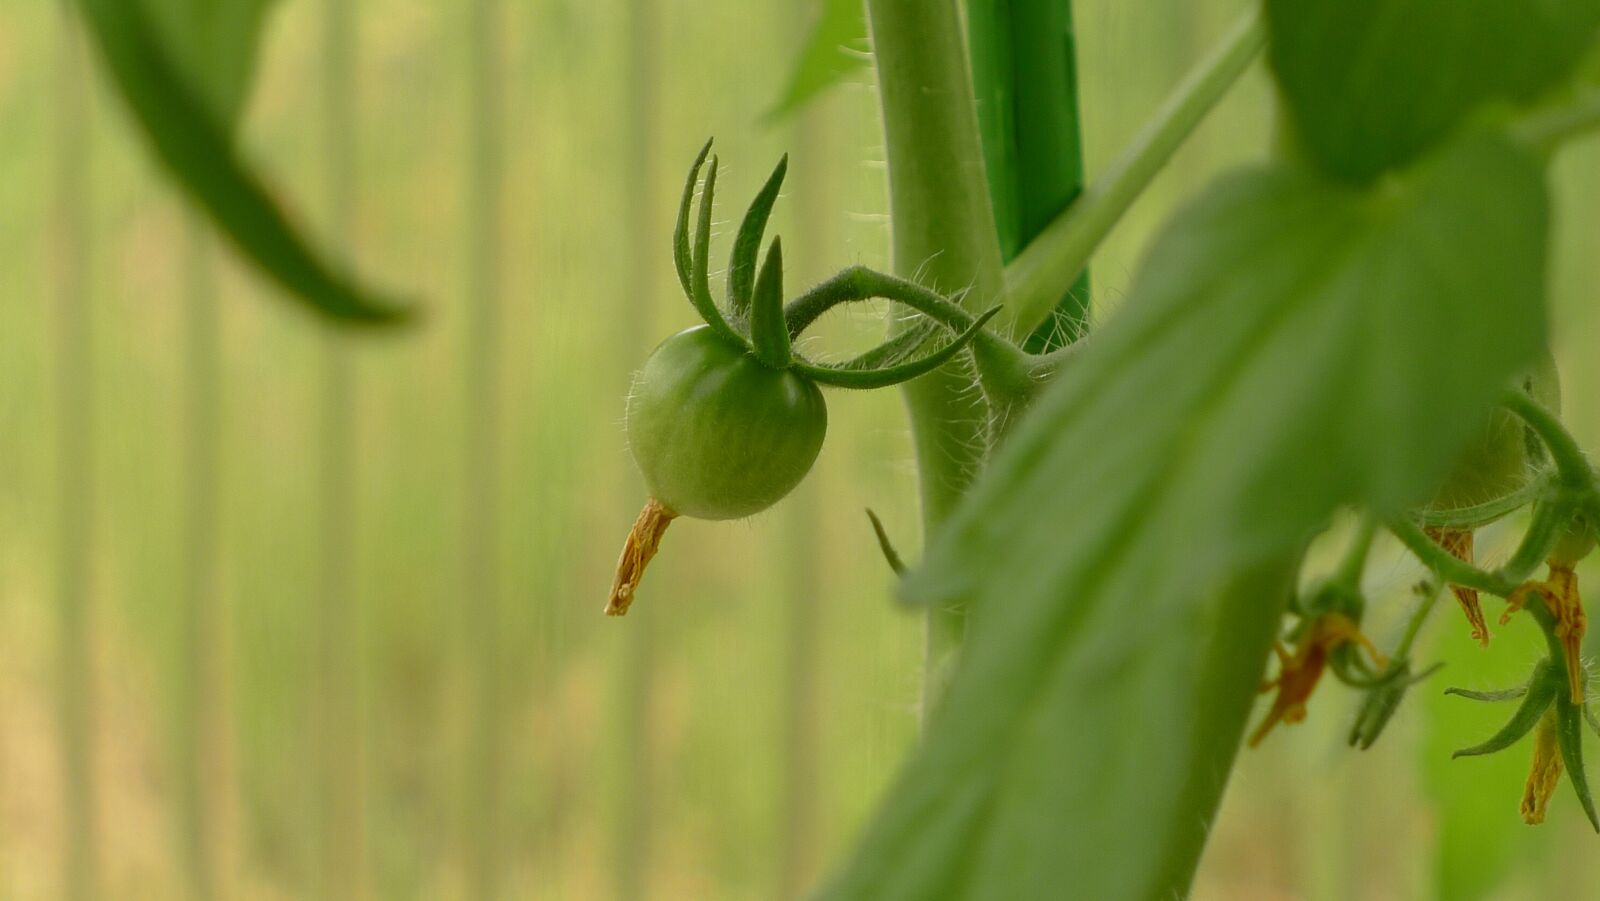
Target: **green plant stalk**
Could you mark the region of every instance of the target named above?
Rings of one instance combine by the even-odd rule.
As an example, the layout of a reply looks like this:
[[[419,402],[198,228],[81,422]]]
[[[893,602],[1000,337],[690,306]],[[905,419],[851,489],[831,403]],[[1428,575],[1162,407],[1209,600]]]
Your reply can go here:
[[[989,186],[1003,259],[1009,263],[1080,195],[1085,184],[1072,4],[1063,0],[982,0],[967,5],[968,44]],[[1090,299],[1087,267],[1054,306],[1055,314],[1025,338],[1024,348],[1037,354],[1071,342],[1087,331]]]
[[[1388,528],[1423,564],[1446,582],[1476,589],[1502,598],[1507,597],[1528,577],[1547,556],[1561,535],[1564,518],[1556,507],[1542,503],[1535,508],[1532,520],[1524,537],[1510,560],[1498,570],[1486,571],[1456,558],[1426,535],[1420,526],[1406,517],[1389,520]]]
[[[471,683],[471,698],[464,816],[469,897],[491,901],[500,895],[502,808],[500,803],[503,750],[501,685],[500,546],[500,371],[502,322],[499,272],[502,254],[503,138],[499,124],[501,70],[499,42],[498,0],[474,0],[468,11],[469,99],[468,103],[470,155],[466,230],[468,262],[464,381],[464,540],[462,564],[463,615]]]
[[[1560,479],[1565,487],[1583,499],[1590,512],[1600,512],[1600,499],[1597,495],[1595,471],[1578,443],[1556,416],[1522,391],[1508,392],[1504,405],[1525,422],[1539,437],[1550,453]]]
[[[963,300],[969,311],[979,310],[1000,296],[1003,275],[966,60],[959,10],[954,0],[868,0],[868,17],[877,68],[888,165],[895,273],[944,293],[968,289]],[[944,521],[980,468],[987,453],[986,403],[961,365],[949,365],[907,384],[904,390],[917,454],[924,532],[929,533]],[[964,634],[964,611],[933,607],[928,610],[923,708],[925,716],[938,698]],[[1001,330],[1012,331],[1012,319]]]
[[[1053,310],[1063,288],[1084,272],[1094,251],[1209,111],[1217,105],[1262,50],[1266,37],[1259,12],[1253,4],[1219,44],[1175,90],[1102,177],[1098,178],[1071,207],[1049,224],[1023,252],[1005,268],[1008,307],[1018,329],[1036,329]]]
[[[219,754],[224,731],[220,650],[224,631],[217,584],[219,505],[222,486],[220,469],[221,365],[221,324],[208,224],[197,212],[186,213],[184,377],[186,415],[183,541],[181,668],[178,680],[176,745],[183,861],[191,899],[206,901],[216,896],[215,813],[221,808],[216,788],[222,784]]]
[[[355,379],[347,345],[339,334],[327,329],[316,337],[322,342],[318,463],[319,535],[317,678],[312,687],[317,721],[315,897],[328,901],[352,901],[363,897],[366,850],[363,821],[364,747],[358,684],[362,654],[361,615],[355,592],[352,562],[355,550]],[[322,154],[325,169],[328,230],[339,253],[349,253],[354,224],[356,164],[355,158],[354,61],[356,49],[352,3],[325,4],[321,53],[323,101]]]
[[[82,45],[70,17],[61,16],[57,65],[54,210],[59,263],[55,276],[57,316],[56,378],[57,384],[57,528],[55,604],[58,618],[55,653],[65,851],[62,857],[64,896],[71,901],[92,901],[99,896],[99,848],[95,810],[96,784],[92,753],[95,730],[94,658],[91,612],[94,522],[93,343],[90,276],[93,270],[90,220],[88,87]]]

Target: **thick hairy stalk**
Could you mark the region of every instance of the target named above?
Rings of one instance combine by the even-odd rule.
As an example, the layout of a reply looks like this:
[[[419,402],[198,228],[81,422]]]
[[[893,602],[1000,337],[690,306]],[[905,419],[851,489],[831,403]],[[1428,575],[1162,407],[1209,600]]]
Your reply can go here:
[[[998,299],[1002,284],[1002,264],[995,232],[957,4],[952,0],[868,0],[869,23],[878,70],[890,187],[895,272],[945,294],[968,289],[963,299],[968,310],[981,310]],[[970,374],[958,361],[908,384],[905,390],[917,452],[925,531],[942,523],[980,467],[987,450],[987,407]],[[928,615],[928,651],[924,708],[935,698],[963,634],[963,614],[959,610],[931,609]]]

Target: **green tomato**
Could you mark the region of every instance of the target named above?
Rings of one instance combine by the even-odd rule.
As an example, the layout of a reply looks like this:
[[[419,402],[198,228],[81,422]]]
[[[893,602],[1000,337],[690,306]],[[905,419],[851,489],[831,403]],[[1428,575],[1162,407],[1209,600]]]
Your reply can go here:
[[[1503,409],[1496,409],[1467,446],[1428,506],[1431,511],[1448,512],[1489,505],[1525,487],[1537,469],[1546,463],[1543,445],[1517,416]],[[1518,381],[1519,387],[1552,412],[1559,413],[1560,400],[1559,378],[1552,359],[1547,355]],[[1462,527],[1476,527],[1487,522],[1465,522]]]
[[[735,346],[702,325],[669,337],[651,355],[638,374],[627,406],[626,425],[631,451],[654,497],[672,513],[710,520],[739,519],[768,508],[790,492],[808,472],[820,450],[826,430],[826,409],[819,387],[801,374],[767,367],[746,350]]]

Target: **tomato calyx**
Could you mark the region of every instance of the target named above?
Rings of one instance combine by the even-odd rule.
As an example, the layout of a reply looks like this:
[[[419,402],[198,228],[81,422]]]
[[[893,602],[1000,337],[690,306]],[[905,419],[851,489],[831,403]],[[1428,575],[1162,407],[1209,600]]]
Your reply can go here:
[[[1537,825],[1544,821],[1548,803],[1564,770],[1588,819],[1598,833],[1600,824],[1586,778],[1581,742],[1584,721],[1595,727],[1584,697],[1573,698],[1568,690],[1568,676],[1561,649],[1553,647],[1550,655],[1538,663],[1526,684],[1502,691],[1482,692],[1451,688],[1445,693],[1484,703],[1520,700],[1517,710],[1500,730],[1480,744],[1453,752],[1453,758],[1487,755],[1504,750],[1534,731],[1535,745],[1529,773],[1519,804],[1519,813],[1526,824]]]
[[[849,267],[796,298],[786,309],[783,301],[781,240],[774,238],[764,261],[757,262],[765,230],[787,171],[787,155],[781,159],[746,212],[734,239],[726,279],[727,309],[717,306],[709,286],[709,257],[718,159],[710,154],[712,143],[707,141],[692,164],[681,197],[674,236],[674,260],[681,287],[700,317],[719,338],[747,351],[771,368],[795,371],[824,386],[859,389],[881,388],[903,383],[940,367],[979,339],[998,344],[1004,340],[982,331],[999,306],[975,316],[955,301],[912,282],[859,266]],[[793,344],[821,315],[839,304],[885,298],[906,306],[956,335],[932,351],[922,352],[926,339],[907,349],[893,339],[847,363],[831,364],[809,360],[794,351]],[[697,220],[691,237],[690,218]]]

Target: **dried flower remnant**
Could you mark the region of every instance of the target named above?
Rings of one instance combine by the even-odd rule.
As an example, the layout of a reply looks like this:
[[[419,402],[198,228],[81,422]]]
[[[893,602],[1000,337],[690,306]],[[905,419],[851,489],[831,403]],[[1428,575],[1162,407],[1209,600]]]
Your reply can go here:
[[[1321,678],[1331,654],[1340,647],[1353,643],[1366,650],[1379,669],[1386,666],[1385,658],[1361,632],[1353,619],[1340,613],[1327,613],[1314,618],[1305,628],[1297,642],[1294,653],[1290,654],[1281,641],[1273,645],[1280,664],[1279,675],[1261,686],[1263,693],[1276,688],[1278,692],[1264,719],[1248,741],[1251,747],[1257,747],[1278,723],[1294,724],[1303,721],[1306,715],[1306,704]]]
[[[1543,582],[1531,581],[1518,587],[1508,599],[1508,606],[1501,618],[1501,625],[1506,624],[1515,613],[1524,608],[1530,595],[1537,594],[1542,600],[1553,622],[1553,635],[1562,647],[1571,699],[1574,704],[1583,704],[1585,678],[1581,656],[1581,644],[1586,631],[1586,616],[1578,589],[1577,577],[1572,565],[1553,556],[1549,562],[1549,577]]]
[[[1480,602],[1477,589],[1451,583],[1450,588],[1469,623],[1472,637],[1483,647],[1488,647],[1490,636]],[[1474,531],[1447,527],[1430,527],[1425,529],[1426,534],[1454,557],[1468,564],[1474,563]]]
[[[1541,718],[1535,734],[1535,747],[1532,763],[1520,806],[1520,815],[1527,825],[1538,825],[1544,822],[1548,803],[1559,783],[1563,771],[1556,709],[1552,705]]]

